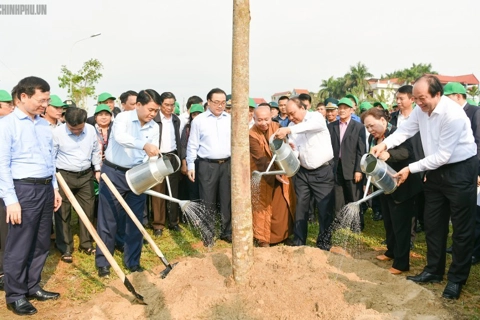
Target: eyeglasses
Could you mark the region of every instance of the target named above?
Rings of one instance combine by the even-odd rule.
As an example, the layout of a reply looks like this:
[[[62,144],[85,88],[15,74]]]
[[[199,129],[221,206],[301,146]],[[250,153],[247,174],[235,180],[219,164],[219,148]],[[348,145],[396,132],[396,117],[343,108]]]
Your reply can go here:
[[[38,103],[42,105],[45,104],[49,105],[51,101],[51,99],[45,99],[39,100],[35,98],[31,97],[31,99],[33,99],[38,102]]]
[[[222,101],[214,100],[216,101],[210,100],[212,105],[216,107],[216,106],[223,105],[221,106],[226,106],[226,100]]]

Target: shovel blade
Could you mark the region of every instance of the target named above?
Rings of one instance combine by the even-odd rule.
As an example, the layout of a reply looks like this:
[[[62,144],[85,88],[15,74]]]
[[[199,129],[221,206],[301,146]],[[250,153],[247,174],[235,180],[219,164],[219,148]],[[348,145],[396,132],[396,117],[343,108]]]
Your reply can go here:
[[[176,263],[167,265],[165,269],[161,272],[160,273],[160,277],[163,279],[168,275],[173,268],[178,262]]]

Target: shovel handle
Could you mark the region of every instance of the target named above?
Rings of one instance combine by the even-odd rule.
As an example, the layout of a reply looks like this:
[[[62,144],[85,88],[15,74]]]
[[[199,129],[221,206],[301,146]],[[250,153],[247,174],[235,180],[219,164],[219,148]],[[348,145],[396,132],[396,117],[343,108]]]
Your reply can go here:
[[[163,254],[158,247],[151,237],[140,222],[131,209],[124,199],[120,194],[115,186],[111,181],[107,175],[104,172],[101,177],[108,187],[113,194],[122,206],[126,212],[140,231],[157,255],[167,267],[170,264],[166,260]]]
[[[121,269],[116,261],[111,254],[93,226],[75,197],[68,186],[60,172],[56,172],[56,177],[58,182],[62,188],[73,207],[96,243],[101,250],[105,257],[116,273],[123,283],[125,281],[126,277],[124,273]]]

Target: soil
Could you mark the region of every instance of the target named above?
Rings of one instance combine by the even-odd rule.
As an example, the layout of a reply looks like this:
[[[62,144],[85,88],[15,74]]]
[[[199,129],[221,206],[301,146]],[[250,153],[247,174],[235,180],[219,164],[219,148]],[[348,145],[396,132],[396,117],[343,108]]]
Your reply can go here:
[[[198,258],[189,257],[181,260],[164,280],[157,276],[164,266],[156,269],[132,274],[128,276],[137,292],[144,296],[147,306],[136,304],[133,297],[119,280],[112,281],[104,292],[93,295],[90,302],[59,301],[33,304],[39,308],[38,318],[45,319],[235,319],[384,319],[451,319],[455,317],[443,306],[441,299],[425,288],[405,279],[405,275],[397,276],[389,274],[386,266],[382,268],[368,261],[340,254],[342,250],[332,250],[337,252],[327,252],[311,247],[293,247],[280,246],[267,248],[254,248],[255,259],[250,279],[246,285],[235,285],[232,278],[231,249],[220,249]]]

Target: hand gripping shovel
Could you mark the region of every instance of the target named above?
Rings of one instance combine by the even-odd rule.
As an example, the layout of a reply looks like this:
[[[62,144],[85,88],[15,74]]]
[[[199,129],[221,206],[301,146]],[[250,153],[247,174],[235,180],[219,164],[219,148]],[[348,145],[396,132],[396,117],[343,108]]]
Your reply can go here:
[[[164,279],[176,264],[171,265],[167,260],[156,244],[144,228],[131,209],[125,201],[111,181],[104,172],[101,177],[129,216],[147,241],[165,266],[166,267],[160,274],[161,278]]]
[[[109,263],[112,267],[118,276],[123,282],[128,291],[132,293],[135,298],[135,302],[143,305],[147,305],[144,301],[143,296],[137,293],[131,283],[125,275],[113,257],[89,220],[85,213],[68,186],[60,173],[56,173],[57,180],[60,185],[61,186],[70,202],[73,206],[78,215],[91,235]]]

